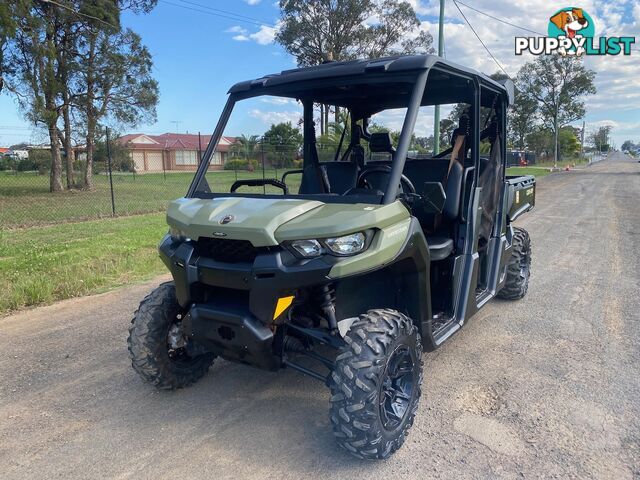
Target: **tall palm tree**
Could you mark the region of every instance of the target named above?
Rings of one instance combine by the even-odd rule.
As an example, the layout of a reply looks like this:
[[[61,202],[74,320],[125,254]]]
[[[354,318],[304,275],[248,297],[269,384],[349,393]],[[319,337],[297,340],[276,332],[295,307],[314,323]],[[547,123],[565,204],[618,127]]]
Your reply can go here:
[[[258,144],[259,138],[257,135],[252,135],[248,136],[243,134],[236,138],[236,141],[232,147],[232,151],[234,155],[242,158],[248,160],[254,155]]]

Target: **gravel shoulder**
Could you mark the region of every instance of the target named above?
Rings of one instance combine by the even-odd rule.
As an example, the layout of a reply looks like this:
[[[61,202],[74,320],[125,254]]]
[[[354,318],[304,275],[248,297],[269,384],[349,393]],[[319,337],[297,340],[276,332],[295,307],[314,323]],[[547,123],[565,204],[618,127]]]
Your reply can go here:
[[[426,355],[424,392],[416,422],[403,448],[387,462],[363,462],[350,457],[335,446],[328,417],[328,391],[322,384],[291,371],[270,373],[217,360],[208,375],[194,387],[174,392],[159,392],[141,382],[130,367],[126,350],[128,323],[139,301],[159,280],[95,296],[65,301],[0,319],[0,461],[3,479],[48,478],[216,478],[282,479],[317,478],[532,478],[627,479],[640,478],[640,302],[637,289],[640,276],[640,163],[615,153],[608,160],[586,168],[548,176],[539,183],[536,210],[517,223],[531,233],[534,257],[528,297],[518,302],[493,300],[439,351]]]

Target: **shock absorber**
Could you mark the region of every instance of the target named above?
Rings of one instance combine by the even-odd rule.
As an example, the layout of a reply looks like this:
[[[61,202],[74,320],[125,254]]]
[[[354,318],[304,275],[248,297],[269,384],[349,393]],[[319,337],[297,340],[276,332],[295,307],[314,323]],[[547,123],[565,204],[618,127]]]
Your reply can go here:
[[[335,289],[332,283],[319,287],[317,301],[329,325],[331,332],[337,331],[337,322],[335,308]]]

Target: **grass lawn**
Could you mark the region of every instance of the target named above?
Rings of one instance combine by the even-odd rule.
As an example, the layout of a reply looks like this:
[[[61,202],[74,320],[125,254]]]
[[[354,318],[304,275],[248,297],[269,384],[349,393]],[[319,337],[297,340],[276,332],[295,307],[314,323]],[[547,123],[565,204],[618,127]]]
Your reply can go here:
[[[9,173],[0,171],[0,227],[14,228],[112,216],[111,199],[108,175],[95,175],[94,180],[96,187],[94,191],[67,191],[56,193],[49,193],[49,175],[38,175],[34,172]],[[122,215],[165,211],[168,202],[185,194],[193,177],[193,172],[183,173],[152,173],[134,175],[130,173],[115,173],[113,179],[116,215]],[[218,171],[207,174],[207,178],[213,191],[227,192],[236,179],[262,178],[262,170],[253,172],[241,171]],[[300,181],[300,175],[290,175],[287,180],[292,190],[296,192]],[[265,177],[270,178],[281,176],[284,171],[270,169],[265,172]],[[276,187],[267,187],[269,191],[280,192]],[[251,191],[244,187],[238,191]],[[254,187],[252,191],[260,191]]]
[[[151,278],[166,271],[158,256],[157,246],[162,236],[167,230],[164,215],[156,213],[136,216],[71,223],[9,231],[0,229],[0,314],[25,307],[51,303],[63,299],[95,293],[129,283]]]
[[[59,222],[53,225],[9,230],[0,227],[0,310],[0,314],[26,307],[51,303],[62,299],[95,293],[129,283],[151,278],[166,271],[157,254],[157,245],[167,228],[163,213],[158,213],[84,221],[79,223],[64,222],[89,216],[87,210],[91,205],[93,214],[107,217],[110,213],[110,199],[106,176],[97,176],[97,189],[92,192],[65,192],[53,195],[47,192],[47,178],[30,174],[38,181],[27,181],[29,173],[14,176],[0,174],[0,225],[16,226],[15,219],[19,214],[25,215],[30,222]],[[168,174],[165,181],[161,173],[145,175],[115,177],[116,204],[124,214],[141,209],[164,210],[168,201],[184,194],[192,174]],[[213,190],[226,191],[236,178],[234,172],[216,172],[207,176]],[[539,177],[549,174],[548,169],[537,167],[512,167],[507,170],[507,175],[532,175]],[[256,178],[256,173],[241,172],[240,178]],[[297,189],[299,178],[291,178],[292,189]],[[276,172],[270,171],[266,176],[274,176]]]
[[[523,175],[532,175],[537,178],[540,178],[550,174],[551,173],[548,168],[542,167],[510,167],[506,169],[506,174],[510,176]]]

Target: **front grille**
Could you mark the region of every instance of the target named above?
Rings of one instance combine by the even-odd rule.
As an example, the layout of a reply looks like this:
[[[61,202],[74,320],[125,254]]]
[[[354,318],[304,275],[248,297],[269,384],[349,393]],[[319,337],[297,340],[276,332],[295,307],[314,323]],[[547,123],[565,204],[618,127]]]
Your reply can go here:
[[[220,262],[231,263],[253,263],[256,257],[265,248],[256,248],[249,241],[243,240],[238,240],[211,238],[199,238],[197,251],[200,255],[208,257]]]

